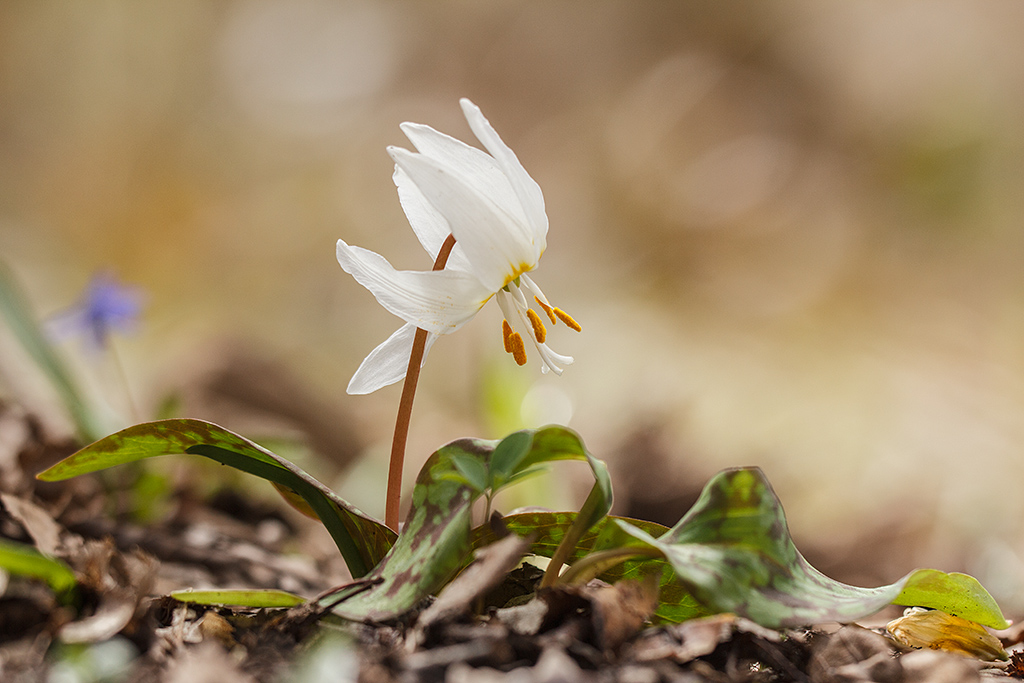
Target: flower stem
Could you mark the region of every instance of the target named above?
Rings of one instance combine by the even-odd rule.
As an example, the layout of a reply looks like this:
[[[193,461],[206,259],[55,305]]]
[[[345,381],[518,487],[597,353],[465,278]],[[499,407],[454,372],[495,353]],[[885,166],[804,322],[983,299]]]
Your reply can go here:
[[[385,524],[394,531],[398,532],[401,487],[404,464],[405,450],[411,418],[412,407],[424,354],[427,336],[427,331],[418,328],[415,334],[400,402],[392,446],[386,494],[385,515]],[[454,235],[449,235],[443,243],[433,266],[433,270],[443,270],[456,240]]]

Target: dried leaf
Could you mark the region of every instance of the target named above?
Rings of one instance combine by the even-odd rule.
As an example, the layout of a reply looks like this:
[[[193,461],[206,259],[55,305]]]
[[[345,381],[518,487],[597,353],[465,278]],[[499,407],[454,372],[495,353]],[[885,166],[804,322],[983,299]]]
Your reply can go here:
[[[634,636],[651,617],[658,605],[658,594],[659,576],[652,574],[640,580],[624,580],[606,588],[599,588],[589,591],[593,607],[593,625],[598,646],[606,651],[616,652],[621,645]]]
[[[903,616],[888,623],[886,629],[897,642],[908,647],[941,650],[976,658],[986,661],[1007,660],[1008,656],[998,639],[978,623],[950,615],[940,610],[928,610],[910,609]]]
[[[879,683],[899,683],[902,679],[901,663],[893,657],[894,649],[891,643],[881,635],[858,626],[845,626],[814,648],[808,670],[813,680],[822,683],[851,683],[857,681],[873,681]]]
[[[899,660],[903,670],[903,677],[900,683],[977,683],[981,681],[979,670],[980,662],[962,657],[942,652],[930,650],[921,650],[904,654]]]
[[[35,543],[37,548],[46,555],[56,555],[60,546],[60,541],[63,527],[54,520],[51,515],[39,506],[23,498],[7,494],[0,494],[0,500],[10,516],[22,526]]]
[[[420,615],[416,629],[408,641],[410,649],[422,645],[430,628],[441,622],[454,619],[469,613],[472,605],[500,583],[508,572],[519,563],[530,544],[530,540],[514,535],[510,535],[498,542],[476,551],[476,560],[441,591],[437,600]]]

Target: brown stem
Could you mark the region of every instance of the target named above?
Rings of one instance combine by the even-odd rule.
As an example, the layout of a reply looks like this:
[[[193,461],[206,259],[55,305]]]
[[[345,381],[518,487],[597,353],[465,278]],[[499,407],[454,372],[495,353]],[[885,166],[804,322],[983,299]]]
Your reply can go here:
[[[411,419],[412,408],[426,344],[427,332],[418,328],[415,335],[400,402],[394,435],[390,461],[386,495],[385,524],[394,531],[398,531],[400,499],[405,450]],[[443,243],[433,266],[433,270],[443,270],[456,240],[454,235],[449,235]]]

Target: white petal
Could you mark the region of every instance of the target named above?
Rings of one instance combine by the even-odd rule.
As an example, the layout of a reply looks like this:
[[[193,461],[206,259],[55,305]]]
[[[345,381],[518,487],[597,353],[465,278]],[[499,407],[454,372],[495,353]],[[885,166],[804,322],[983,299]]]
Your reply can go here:
[[[533,237],[540,246],[540,254],[545,250],[548,225],[543,195],[541,189],[524,168],[513,151],[504,143],[477,106],[467,99],[462,97],[460,104],[468,123],[478,139],[490,153],[505,174],[518,198],[533,232]]]
[[[402,169],[396,165],[393,179],[397,187],[401,204],[410,224],[421,244],[430,256],[435,261],[443,243],[451,232],[448,222],[426,199],[416,185]],[[457,241],[446,263],[447,269],[469,272],[469,265],[461,247]]]
[[[435,334],[445,334],[453,332],[474,316],[491,295],[491,291],[469,273],[457,271],[397,271],[380,255],[365,249],[350,246],[340,239],[337,244],[337,257],[343,269],[370,291],[384,308],[406,321]]]
[[[378,346],[365,358],[348,384],[347,394],[368,394],[403,379],[407,372],[413,341],[417,327],[411,323],[401,327],[386,340]],[[438,335],[428,333],[423,359],[424,364],[427,355]]]
[[[460,173],[421,154],[415,154],[399,148],[390,148],[389,152],[398,165],[406,172],[428,200],[447,220],[471,267],[471,271],[492,293],[501,288],[512,278],[535,267],[540,254],[527,226],[506,211],[489,197],[483,194]]]
[[[401,128],[420,153],[461,176],[466,183],[475,187],[479,193],[495,202],[525,227],[528,223],[528,218],[523,209],[523,205],[504,171],[494,158],[480,150],[423,124],[403,123]]]

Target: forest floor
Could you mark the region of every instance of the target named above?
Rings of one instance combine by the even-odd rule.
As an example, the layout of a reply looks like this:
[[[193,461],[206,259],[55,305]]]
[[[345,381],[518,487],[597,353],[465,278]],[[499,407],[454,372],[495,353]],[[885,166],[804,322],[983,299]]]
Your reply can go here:
[[[13,406],[0,407],[0,536],[62,559],[76,573],[78,592],[61,598],[43,583],[0,571],[0,680],[12,683],[35,682],[150,681],[171,683],[364,681],[373,683],[431,681],[587,681],[643,683],[678,681],[876,681],[880,683],[974,680],[1024,676],[1020,628],[1000,634],[1012,661],[994,664],[934,650],[907,650],[884,635],[885,616],[865,626],[828,624],[800,630],[773,631],[728,614],[671,625],[653,625],[647,621],[654,604],[650,583],[592,584],[580,589],[533,592],[540,572],[526,565],[509,572],[500,547],[482,558],[434,600],[399,623],[353,624],[308,606],[260,609],[189,604],[169,595],[186,588],[280,589],[313,598],[346,581],[343,566],[327,552],[298,553],[308,532],[285,511],[225,487],[211,493],[194,479],[181,481],[166,496],[169,513],[146,523],[115,508],[143,489],[144,471],[139,468],[53,483],[36,482],[34,474],[76,450],[79,444],[51,439],[36,419]]]

